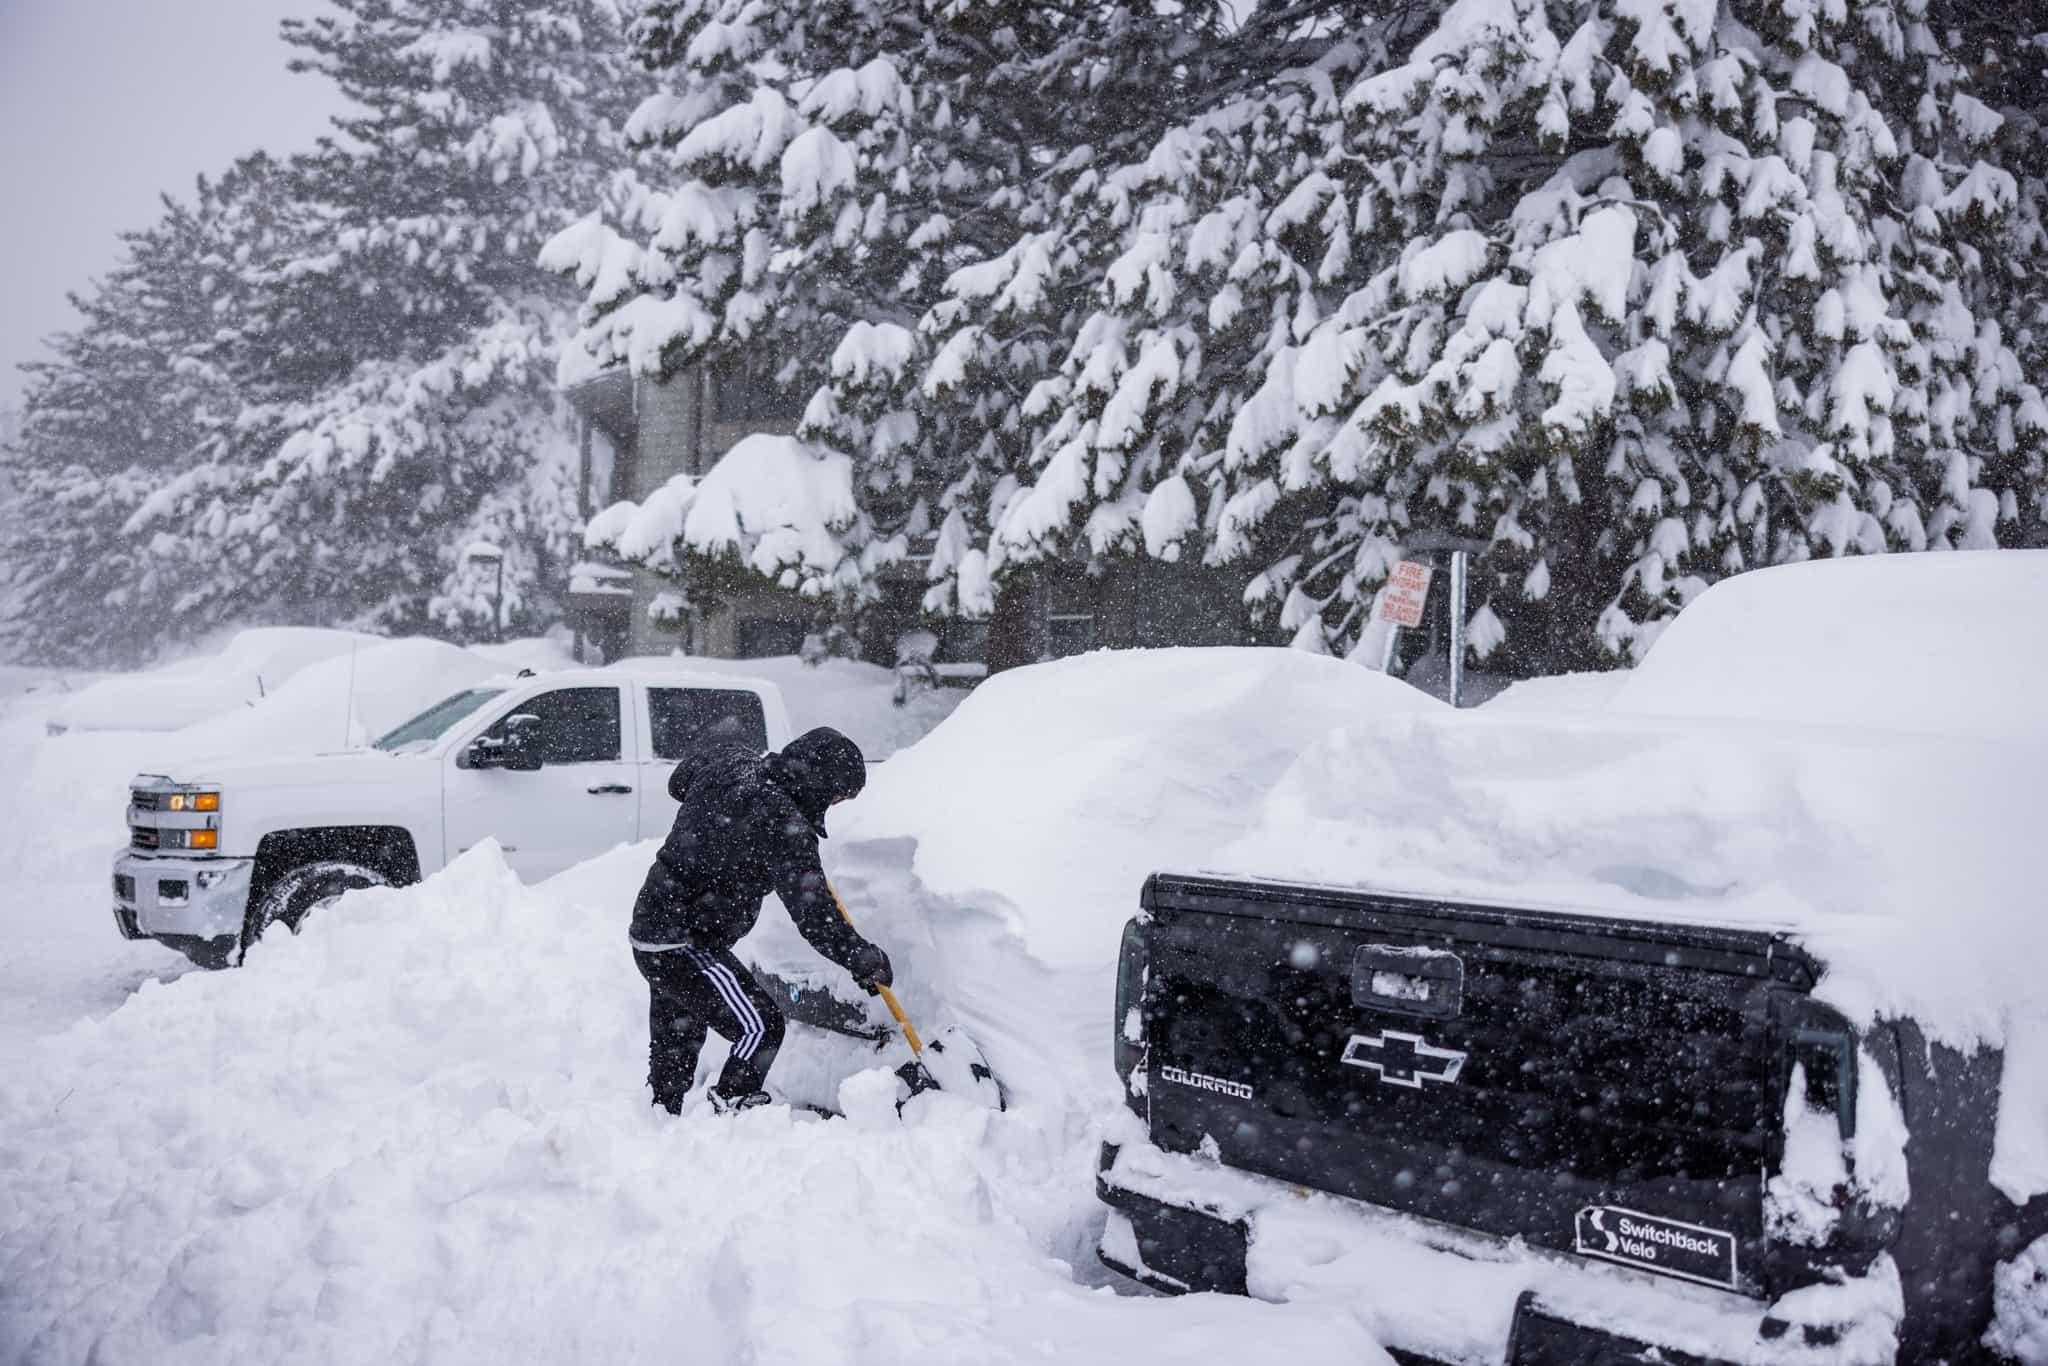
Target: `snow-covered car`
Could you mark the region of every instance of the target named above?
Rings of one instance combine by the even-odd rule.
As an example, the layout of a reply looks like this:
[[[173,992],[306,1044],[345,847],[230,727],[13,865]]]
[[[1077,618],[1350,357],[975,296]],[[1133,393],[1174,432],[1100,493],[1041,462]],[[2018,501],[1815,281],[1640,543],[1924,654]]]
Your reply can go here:
[[[2048,1033],[2038,820],[2048,741],[2036,685],[2048,655],[2048,551],[1797,565],[1729,579],[1687,609],[1603,710],[1430,713],[1360,723],[1299,757],[1252,831],[1202,872],[1155,874],[1125,932],[1115,1013],[1117,1062],[1132,1114],[1101,1152],[1097,1193],[1110,1208],[1100,1258],[1150,1287],[1342,1301],[1405,1361],[1540,1363],[2034,1361],[2048,1340]]]
[[[271,695],[303,671],[351,651],[384,643],[376,638],[347,631],[292,627],[263,627],[239,631],[217,648],[137,673],[119,674],[91,681],[50,709],[45,725],[51,735],[95,731],[174,731],[253,704]]]
[[[296,927],[308,911],[352,888],[416,882],[483,840],[497,840],[510,866],[536,881],[617,845],[664,833],[676,810],[666,782],[675,763],[695,747],[720,740],[779,748],[790,736],[781,692],[770,682],[736,675],[614,669],[561,671],[464,688],[360,750],[292,759],[242,759],[170,775],[139,775],[132,784],[128,817],[131,845],[114,860],[115,921],[124,937],[157,939],[205,966],[227,966],[270,924]]]

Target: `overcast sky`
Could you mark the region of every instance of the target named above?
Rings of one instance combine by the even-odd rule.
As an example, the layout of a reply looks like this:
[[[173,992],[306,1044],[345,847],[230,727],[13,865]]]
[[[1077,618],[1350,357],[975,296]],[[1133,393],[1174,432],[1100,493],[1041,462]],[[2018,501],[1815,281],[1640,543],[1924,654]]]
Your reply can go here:
[[[146,226],[155,216],[160,191],[188,199],[195,175],[218,170],[247,150],[294,151],[311,145],[341,101],[321,78],[286,71],[288,50],[276,35],[280,17],[317,12],[322,0],[0,0],[0,405],[18,400],[23,386],[18,364],[43,354],[42,337],[69,328],[77,317],[65,298],[117,260],[120,231]]]

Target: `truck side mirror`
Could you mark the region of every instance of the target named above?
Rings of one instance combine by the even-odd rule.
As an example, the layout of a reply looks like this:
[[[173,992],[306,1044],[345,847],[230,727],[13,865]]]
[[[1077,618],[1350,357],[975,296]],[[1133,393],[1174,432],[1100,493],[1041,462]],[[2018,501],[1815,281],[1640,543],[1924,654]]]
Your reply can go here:
[[[539,716],[528,713],[517,713],[505,719],[503,737],[482,736],[470,743],[459,766],[474,769],[499,768],[524,772],[537,771],[543,767],[542,755],[545,724]]]

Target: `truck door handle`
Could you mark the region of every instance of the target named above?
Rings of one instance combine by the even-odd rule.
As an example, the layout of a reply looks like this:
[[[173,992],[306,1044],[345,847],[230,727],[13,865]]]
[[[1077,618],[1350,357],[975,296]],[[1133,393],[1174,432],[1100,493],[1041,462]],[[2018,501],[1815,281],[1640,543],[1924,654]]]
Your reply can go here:
[[[630,794],[634,789],[629,785],[614,783],[609,783],[591,786],[586,790],[592,795],[617,795]]]

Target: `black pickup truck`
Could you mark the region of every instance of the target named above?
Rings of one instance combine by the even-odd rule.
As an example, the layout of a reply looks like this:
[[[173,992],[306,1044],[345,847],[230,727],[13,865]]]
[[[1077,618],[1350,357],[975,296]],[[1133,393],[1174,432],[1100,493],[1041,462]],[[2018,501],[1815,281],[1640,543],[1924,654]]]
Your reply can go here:
[[[2001,1056],[1935,1045],[1907,1020],[1859,1031],[1810,995],[1820,966],[1783,935],[1163,872],[1150,878],[1123,938],[1115,1018],[1117,1063],[1136,1119],[1101,1152],[1097,1192],[1111,1210],[1099,1254],[1113,1269],[1163,1291],[1341,1296],[1400,1360],[1505,1363],[1974,1361],[1999,1359],[1984,1343],[1997,1269],[2048,1232],[2048,1207],[2015,1207],[1989,1181]]]

